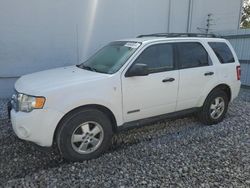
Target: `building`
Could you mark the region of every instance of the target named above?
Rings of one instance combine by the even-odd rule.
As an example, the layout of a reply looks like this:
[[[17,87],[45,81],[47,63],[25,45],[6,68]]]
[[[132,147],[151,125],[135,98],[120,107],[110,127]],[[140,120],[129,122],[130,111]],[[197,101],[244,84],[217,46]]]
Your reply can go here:
[[[20,76],[29,73],[56,67],[77,64],[83,61],[96,50],[110,41],[122,38],[133,37],[142,34],[165,32],[216,32],[224,30],[235,30],[239,28],[240,14],[243,0],[136,0],[76,0],[72,1],[68,0],[44,0],[40,1],[28,0],[0,0],[0,7],[0,97],[9,97],[13,91],[13,86],[16,79]]]

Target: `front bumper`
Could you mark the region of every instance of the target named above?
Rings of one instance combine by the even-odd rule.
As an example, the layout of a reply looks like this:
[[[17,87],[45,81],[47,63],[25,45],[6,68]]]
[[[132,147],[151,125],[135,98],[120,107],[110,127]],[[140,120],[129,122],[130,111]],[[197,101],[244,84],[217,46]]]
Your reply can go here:
[[[12,124],[13,129],[15,133],[20,139],[29,141],[35,143],[40,146],[44,147],[48,147],[52,146],[54,134],[56,127],[63,116],[63,114],[54,110],[49,109],[33,110],[34,111],[28,113],[22,112],[16,112],[13,108],[10,112],[10,117]]]

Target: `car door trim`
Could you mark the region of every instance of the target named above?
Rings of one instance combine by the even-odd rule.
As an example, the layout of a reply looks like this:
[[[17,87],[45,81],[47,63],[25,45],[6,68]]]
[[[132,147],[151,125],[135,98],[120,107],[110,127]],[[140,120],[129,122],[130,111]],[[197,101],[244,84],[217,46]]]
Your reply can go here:
[[[118,132],[126,130],[140,127],[152,124],[153,123],[157,122],[162,120],[171,119],[178,117],[188,116],[189,115],[200,111],[202,109],[198,107],[194,108],[191,108],[186,110],[182,110],[177,112],[174,112],[157,116],[147,118],[134,121],[125,123],[122,125],[117,127],[117,130]]]
[[[140,112],[140,109],[135,110],[129,111],[126,113],[129,114]]]

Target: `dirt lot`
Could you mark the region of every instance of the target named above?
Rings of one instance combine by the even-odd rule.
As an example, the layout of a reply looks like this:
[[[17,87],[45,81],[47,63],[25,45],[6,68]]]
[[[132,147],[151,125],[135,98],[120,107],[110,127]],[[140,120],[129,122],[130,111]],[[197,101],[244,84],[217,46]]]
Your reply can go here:
[[[1,99],[0,112],[0,186],[46,186],[50,187],[59,186],[70,187],[74,186],[93,187],[165,187],[169,186],[176,187],[250,187],[250,90],[242,89],[240,96],[234,103],[230,105],[229,112],[225,120],[220,124],[212,126],[205,126],[198,122],[195,117],[191,117],[161,122],[154,125],[125,132],[116,136],[112,148],[105,154],[101,157],[97,159],[80,163],[67,163],[61,159],[56,152],[43,152],[39,151],[32,145],[16,138],[11,128],[11,124],[6,118],[6,113],[5,109],[6,101]]]

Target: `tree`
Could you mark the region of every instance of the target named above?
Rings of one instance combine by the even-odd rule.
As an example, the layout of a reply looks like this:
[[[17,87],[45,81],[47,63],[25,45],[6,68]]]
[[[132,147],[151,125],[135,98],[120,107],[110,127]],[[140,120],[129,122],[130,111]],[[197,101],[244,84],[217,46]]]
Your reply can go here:
[[[241,21],[241,27],[244,28],[250,28],[250,0],[245,0],[243,6],[243,11]]]

